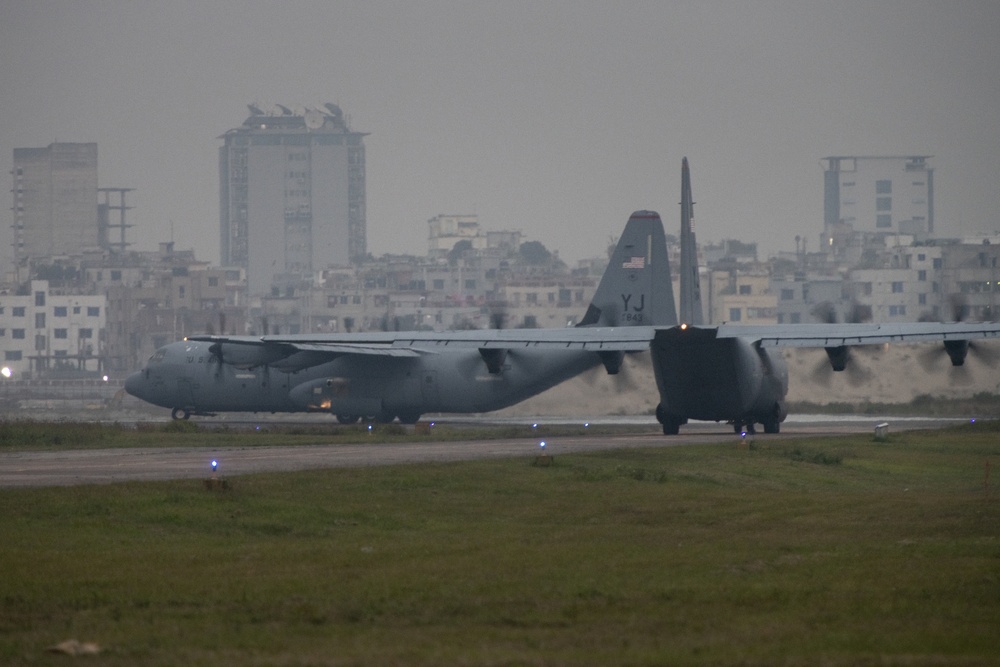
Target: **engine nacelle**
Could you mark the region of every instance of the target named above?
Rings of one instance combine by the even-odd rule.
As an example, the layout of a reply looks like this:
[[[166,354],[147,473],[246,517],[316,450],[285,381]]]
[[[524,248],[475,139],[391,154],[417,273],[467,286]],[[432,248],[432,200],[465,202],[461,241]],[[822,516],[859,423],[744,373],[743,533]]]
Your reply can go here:
[[[849,347],[845,345],[833,347],[826,347],[825,350],[827,354],[833,370],[838,372],[846,369],[849,357]]]
[[[965,340],[950,340],[944,342],[944,346],[953,366],[961,366],[963,365],[969,349],[969,341]]]

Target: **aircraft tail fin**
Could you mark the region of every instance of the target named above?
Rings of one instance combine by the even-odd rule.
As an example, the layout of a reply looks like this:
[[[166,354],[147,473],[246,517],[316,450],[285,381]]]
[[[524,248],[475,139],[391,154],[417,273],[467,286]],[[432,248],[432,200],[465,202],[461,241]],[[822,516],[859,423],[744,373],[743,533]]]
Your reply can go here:
[[[578,326],[647,326],[654,325],[671,326],[678,324],[663,226],[659,214],[652,211],[636,211],[631,216],[621,236],[586,314]]]
[[[682,164],[680,250],[680,306],[679,313],[681,322],[694,325],[704,325],[703,308],[701,298],[696,239],[693,227],[694,217],[690,173],[687,157],[683,157]]]

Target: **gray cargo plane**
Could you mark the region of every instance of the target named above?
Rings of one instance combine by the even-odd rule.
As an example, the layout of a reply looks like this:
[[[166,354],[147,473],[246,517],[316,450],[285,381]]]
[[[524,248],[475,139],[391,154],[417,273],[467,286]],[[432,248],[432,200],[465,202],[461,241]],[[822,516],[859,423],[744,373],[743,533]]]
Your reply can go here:
[[[151,403],[172,408],[175,418],[224,411],[329,411],[347,423],[364,416],[414,422],[425,412],[485,412],[517,403],[601,363],[610,374],[618,372],[624,353],[650,350],[660,400],[655,414],[665,434],[673,435],[690,419],[728,422],[739,432],[761,424],[766,432],[777,433],[785,417],[788,373],[779,349],[786,347],[824,348],[834,372],[846,369],[851,346],[906,342],[941,343],[955,367],[963,365],[972,339],[1000,338],[1000,323],[952,323],[734,325],[702,326],[689,169],[686,158],[682,163],[681,323],[677,320],[662,224],[657,213],[642,210],[632,215],[581,326],[562,329],[240,337],[194,336],[156,351],[145,369],[127,378],[126,391]]]
[[[327,411],[344,424],[362,420],[414,422],[427,412],[476,413],[505,408],[602,364],[610,375],[618,373],[625,353],[648,350],[648,336],[637,336],[630,342],[619,333],[622,329],[677,324],[663,226],[656,213],[641,211],[631,215],[585,316],[578,327],[559,330],[421,332],[269,336],[193,336],[155,351],[145,368],[126,379],[125,391],[155,405],[171,408],[174,419],[230,411],[267,412]]]

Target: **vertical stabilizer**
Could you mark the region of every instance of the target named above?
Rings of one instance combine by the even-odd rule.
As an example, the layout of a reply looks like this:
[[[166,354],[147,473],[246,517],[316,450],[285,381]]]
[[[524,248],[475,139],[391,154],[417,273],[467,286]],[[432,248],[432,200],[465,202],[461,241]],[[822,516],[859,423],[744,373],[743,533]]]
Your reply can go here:
[[[664,231],[659,214],[652,211],[636,211],[631,216],[613,253],[590,306],[579,326],[644,326],[655,325],[672,326],[677,324],[677,319]]]
[[[700,287],[699,271],[696,240],[693,225],[694,214],[688,160],[684,156],[682,163],[681,219],[680,238],[680,321],[687,324],[698,325],[704,324]]]

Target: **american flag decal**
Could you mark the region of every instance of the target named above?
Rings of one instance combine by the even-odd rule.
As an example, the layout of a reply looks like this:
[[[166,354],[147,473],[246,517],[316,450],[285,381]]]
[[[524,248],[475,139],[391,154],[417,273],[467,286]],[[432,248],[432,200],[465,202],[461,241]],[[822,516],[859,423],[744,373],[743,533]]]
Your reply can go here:
[[[645,265],[645,258],[642,256],[638,256],[636,257],[632,257],[628,260],[623,263],[622,268],[627,269],[643,269]]]

